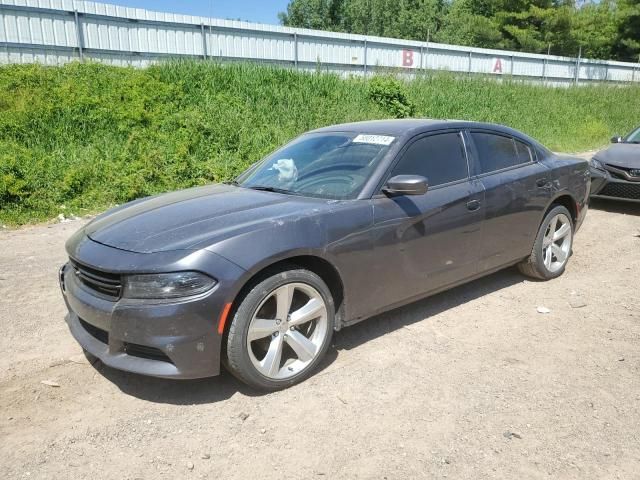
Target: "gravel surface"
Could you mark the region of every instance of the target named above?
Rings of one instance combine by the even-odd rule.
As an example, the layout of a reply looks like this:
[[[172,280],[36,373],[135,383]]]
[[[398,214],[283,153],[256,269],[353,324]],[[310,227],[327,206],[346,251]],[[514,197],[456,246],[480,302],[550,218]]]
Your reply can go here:
[[[83,222],[77,221],[0,232],[0,427],[0,478],[4,479],[299,478],[543,478],[547,479],[636,478],[640,476],[640,303],[640,205],[595,203],[577,237],[566,275],[550,282],[527,281],[512,268],[338,332],[322,370],[306,382],[285,391],[263,395],[248,390],[228,375],[199,381],[167,381],[122,373],[88,361],[68,332],[63,317],[65,309],[57,286],[57,268],[65,261],[64,242]]]

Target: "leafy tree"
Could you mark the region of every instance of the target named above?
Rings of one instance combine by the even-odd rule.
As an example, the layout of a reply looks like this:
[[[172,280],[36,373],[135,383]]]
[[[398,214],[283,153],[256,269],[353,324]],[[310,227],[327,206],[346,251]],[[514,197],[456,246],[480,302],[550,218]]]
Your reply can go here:
[[[493,10],[488,4],[488,0],[478,1],[461,1],[454,2],[445,18],[441,29],[436,36],[437,41],[445,43],[487,48],[495,48],[499,46],[502,39],[499,23],[492,16],[482,14]]]
[[[433,39],[440,42],[480,47],[544,53],[550,48],[553,54],[575,56],[581,47],[585,57],[637,60],[640,50],[640,0],[368,0],[291,0],[285,13],[279,14],[283,25],[419,40]]]
[[[640,49],[640,0],[623,0],[619,2],[619,8],[617,28],[617,33],[614,42],[614,50],[616,54],[620,59],[634,61],[639,61]]]
[[[288,4],[287,11],[279,14],[282,25],[299,27],[338,31],[345,31],[353,33],[426,40],[429,32],[434,33],[438,28],[446,5],[444,0],[293,0]]]
[[[582,47],[584,56],[590,58],[598,58],[605,59],[615,57],[614,45],[617,34],[616,13],[616,6],[614,1],[604,0],[596,4],[588,4],[581,7],[576,12],[572,28],[572,33],[577,44]]]
[[[562,6],[554,8],[544,8],[539,6],[531,5],[528,9],[520,12],[498,12],[497,17],[502,26],[503,37],[502,46],[508,49],[533,52],[546,52],[549,45],[553,45],[553,53],[565,55],[573,55],[577,53],[577,45],[571,34],[572,24],[572,11],[570,7]]]
[[[286,25],[312,29],[327,30],[338,30],[344,16],[343,9],[344,0],[292,0],[287,7],[287,12],[280,12],[278,16],[282,24]]]

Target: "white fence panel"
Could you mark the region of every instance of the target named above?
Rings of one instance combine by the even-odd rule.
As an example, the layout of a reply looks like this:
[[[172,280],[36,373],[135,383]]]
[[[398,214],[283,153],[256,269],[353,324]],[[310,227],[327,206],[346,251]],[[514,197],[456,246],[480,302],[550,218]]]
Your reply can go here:
[[[321,69],[351,74],[364,74],[389,69],[411,75],[424,70],[446,70],[454,72],[513,77],[559,84],[598,82],[640,82],[640,64],[572,58],[487,49],[293,28],[151,11],[82,0],[0,0],[0,63],[25,63],[36,62],[53,65],[86,58],[111,64],[145,66],[167,57],[193,57],[226,60],[247,60],[286,65],[306,70]]]
[[[294,40],[293,36],[274,35],[267,32],[257,32],[253,36],[248,36],[239,30],[221,29],[205,27],[205,33],[207,37],[207,46],[208,56],[226,58],[239,58],[259,60],[288,61],[292,62],[294,58]]]
[[[449,51],[442,49],[438,46],[429,50],[427,68],[431,69],[456,71],[461,72],[465,72],[469,70],[469,53],[461,51]]]
[[[625,65],[620,62],[610,62],[608,65],[608,75],[607,79],[611,81],[623,82],[640,81],[640,70],[634,66]]]
[[[53,15],[42,13],[21,12],[17,11],[4,12],[0,10],[1,25],[0,41],[7,42],[41,45],[76,46],[76,33],[74,20],[72,16],[63,13]]]

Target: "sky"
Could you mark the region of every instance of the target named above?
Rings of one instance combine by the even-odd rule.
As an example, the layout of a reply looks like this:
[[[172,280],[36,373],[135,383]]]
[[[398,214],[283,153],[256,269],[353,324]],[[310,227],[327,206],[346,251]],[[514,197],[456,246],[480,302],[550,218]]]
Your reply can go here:
[[[93,0],[113,4],[158,11],[186,14],[192,15],[230,19],[239,19],[254,22],[273,24],[279,24],[277,13],[285,10],[289,0],[186,0],[182,1],[176,0]]]

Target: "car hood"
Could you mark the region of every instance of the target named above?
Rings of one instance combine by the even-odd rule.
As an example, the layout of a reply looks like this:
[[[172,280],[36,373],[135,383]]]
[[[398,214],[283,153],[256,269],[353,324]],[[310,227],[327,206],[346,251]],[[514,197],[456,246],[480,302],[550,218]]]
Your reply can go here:
[[[604,163],[627,168],[640,168],[640,144],[633,144],[617,143],[619,144],[614,144],[603,150],[597,153],[594,157]]]
[[[105,245],[128,251],[144,253],[185,249],[203,248],[251,230],[271,227],[274,223],[281,224],[290,216],[298,217],[308,211],[316,212],[328,201],[253,190],[227,185],[211,185],[168,193],[132,202],[109,211],[98,217],[85,227],[85,233],[93,240]]]

